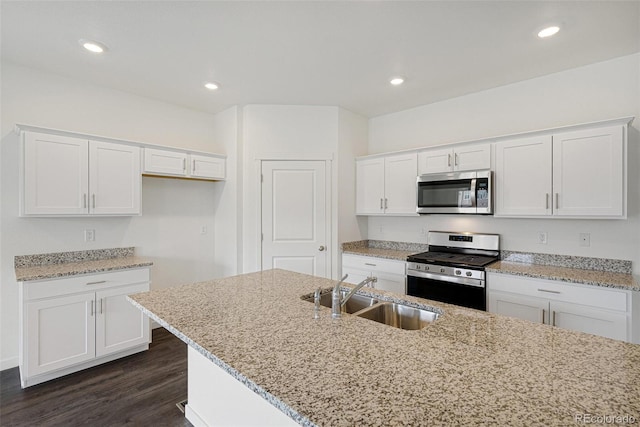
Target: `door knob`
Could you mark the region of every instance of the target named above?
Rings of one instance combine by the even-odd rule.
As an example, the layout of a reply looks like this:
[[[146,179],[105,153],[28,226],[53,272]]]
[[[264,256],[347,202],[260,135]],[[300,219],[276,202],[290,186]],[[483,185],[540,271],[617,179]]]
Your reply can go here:
[[[325,246],[321,245],[319,248],[319,251],[324,251],[325,250]]]

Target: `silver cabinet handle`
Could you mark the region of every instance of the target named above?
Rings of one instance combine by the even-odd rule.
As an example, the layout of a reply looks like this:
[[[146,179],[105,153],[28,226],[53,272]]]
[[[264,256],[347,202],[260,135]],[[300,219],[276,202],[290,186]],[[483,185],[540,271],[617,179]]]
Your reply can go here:
[[[455,166],[458,166],[458,153],[455,153],[455,163],[454,161]]]
[[[380,201],[380,210],[384,209],[383,208],[383,198],[381,198]]]
[[[92,203],[94,210],[96,207],[96,197],[95,193],[93,194],[92,195]]]
[[[451,154],[448,154],[448,165],[450,168],[451,164]]]
[[[100,304],[100,314],[103,314],[103,300],[101,297],[100,302],[99,306]]]
[[[549,209],[549,193],[546,193],[546,209]]]
[[[83,195],[83,208],[87,208],[87,195],[85,192]]]
[[[183,171],[186,172],[186,158],[183,158]]]
[[[384,200],[384,208],[387,209],[388,207],[388,200],[386,197]]]
[[[324,251],[325,250],[325,246],[323,245],[321,245],[318,250],[320,251]]]
[[[94,314],[94,300],[92,300],[91,303],[91,311],[90,315],[93,316]]]
[[[556,291],[543,289],[538,288],[537,290],[541,292],[551,293],[556,294],[561,294],[561,292],[560,291]]]
[[[196,163],[195,159],[193,160],[192,161],[192,168],[191,172],[194,173],[195,173],[196,169]]]
[[[106,283],[106,280],[104,280],[100,281],[90,282],[86,283],[87,287],[89,285],[94,285]]]
[[[558,209],[559,207],[559,193],[555,193],[555,208]]]
[[[372,266],[378,266],[376,264],[370,263],[364,263],[365,265]]]
[[[541,323],[544,324],[545,322],[545,316],[546,310],[544,309],[542,309],[542,316]]]
[[[556,312],[554,311],[552,311],[552,326],[556,326]]]

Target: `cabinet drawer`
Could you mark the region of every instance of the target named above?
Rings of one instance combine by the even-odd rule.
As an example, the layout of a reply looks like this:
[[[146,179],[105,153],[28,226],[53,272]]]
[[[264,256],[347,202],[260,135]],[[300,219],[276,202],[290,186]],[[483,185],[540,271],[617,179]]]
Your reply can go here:
[[[149,280],[149,267],[144,268],[123,270],[97,274],[70,276],[51,280],[27,282],[22,282],[23,290],[23,296],[25,300],[31,300],[81,292],[93,291],[101,289],[126,285],[130,284],[148,282]]]
[[[343,254],[342,259],[343,267],[350,267],[363,270],[367,270],[373,272],[383,272],[395,274],[405,275],[406,269],[406,261],[397,261],[373,257],[369,257],[347,254]]]
[[[618,311],[627,311],[630,306],[628,291],[607,289],[600,287],[584,285],[541,279],[530,278],[505,274],[488,273],[487,280],[487,285],[490,291],[501,291],[544,298],[554,301],[560,301]]]

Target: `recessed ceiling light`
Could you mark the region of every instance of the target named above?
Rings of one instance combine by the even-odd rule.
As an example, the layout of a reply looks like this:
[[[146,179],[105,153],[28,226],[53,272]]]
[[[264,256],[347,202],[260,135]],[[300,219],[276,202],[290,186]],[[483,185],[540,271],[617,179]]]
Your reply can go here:
[[[214,82],[208,82],[204,85],[206,89],[212,90],[216,90],[219,88],[219,84]]]
[[[390,80],[390,84],[397,86],[403,84],[404,80],[404,78],[400,77],[395,77]]]
[[[560,28],[557,26],[551,26],[541,30],[538,34],[539,39],[540,38],[546,38],[554,35],[559,32]]]
[[[80,45],[84,47],[87,50],[94,53],[102,53],[106,51],[107,47],[103,44],[99,42],[91,40],[81,39],[79,41]]]

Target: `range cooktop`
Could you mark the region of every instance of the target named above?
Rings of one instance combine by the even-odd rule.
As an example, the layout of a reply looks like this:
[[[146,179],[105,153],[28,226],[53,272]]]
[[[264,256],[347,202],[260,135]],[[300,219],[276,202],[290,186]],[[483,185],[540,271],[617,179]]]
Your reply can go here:
[[[410,255],[407,260],[411,262],[415,262],[448,266],[461,267],[483,267],[499,259],[499,257],[495,256],[475,255],[469,254],[442,252],[436,252],[426,252]]]

